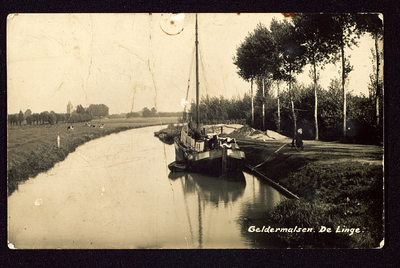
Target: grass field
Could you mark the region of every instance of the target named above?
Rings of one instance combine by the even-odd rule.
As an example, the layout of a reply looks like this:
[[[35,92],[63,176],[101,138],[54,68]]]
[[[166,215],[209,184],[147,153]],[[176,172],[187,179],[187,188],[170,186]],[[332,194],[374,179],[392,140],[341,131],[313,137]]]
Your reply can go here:
[[[55,163],[62,161],[69,153],[74,151],[80,145],[90,140],[105,136],[114,133],[130,129],[148,126],[169,124],[178,122],[178,118],[174,117],[151,117],[147,118],[109,119],[91,120],[89,124],[99,126],[104,123],[104,128],[85,126],[85,123],[61,123],[52,125],[48,124],[42,125],[34,125],[8,126],[7,153],[7,159],[8,163],[7,168],[8,190],[8,196],[18,188],[18,184],[23,182],[28,179],[48,170],[53,167]],[[57,136],[60,136],[60,148],[57,147]],[[73,126],[74,130],[66,130],[69,125]]]

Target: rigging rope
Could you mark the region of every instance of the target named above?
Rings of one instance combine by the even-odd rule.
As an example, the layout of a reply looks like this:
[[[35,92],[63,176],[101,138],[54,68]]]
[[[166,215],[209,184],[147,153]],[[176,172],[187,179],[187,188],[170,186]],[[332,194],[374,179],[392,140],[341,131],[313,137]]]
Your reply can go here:
[[[192,73],[193,61],[195,49],[195,47],[193,47],[191,59],[190,64],[189,72],[188,85],[186,95],[186,100],[185,98],[186,102],[188,100],[188,96],[190,87],[190,78]],[[185,108],[186,110],[186,105]]]
[[[200,53],[200,60],[202,71],[204,75],[203,76],[205,83],[206,95],[208,95],[210,91],[216,95],[219,95],[213,91],[209,89],[208,82],[206,78],[207,77],[206,72],[204,65],[204,60],[201,50]]]

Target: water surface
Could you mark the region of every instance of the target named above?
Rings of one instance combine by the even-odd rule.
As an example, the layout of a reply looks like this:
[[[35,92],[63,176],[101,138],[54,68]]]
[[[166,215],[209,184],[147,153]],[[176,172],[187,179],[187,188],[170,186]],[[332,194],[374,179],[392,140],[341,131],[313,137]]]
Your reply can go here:
[[[63,161],[47,172],[29,180],[8,198],[8,240],[17,248],[133,248],[252,248],[257,247],[253,234],[249,234],[240,222],[247,218],[259,218],[278,203],[285,198],[266,183],[250,174],[243,173],[241,182],[230,182],[216,178],[190,173],[170,173],[166,165],[175,160],[173,145],[166,145],[153,136],[154,131],[158,131],[161,127],[146,127],[110,135],[87,143],[79,147]],[[267,247],[277,247],[276,241],[264,234],[263,245]]]

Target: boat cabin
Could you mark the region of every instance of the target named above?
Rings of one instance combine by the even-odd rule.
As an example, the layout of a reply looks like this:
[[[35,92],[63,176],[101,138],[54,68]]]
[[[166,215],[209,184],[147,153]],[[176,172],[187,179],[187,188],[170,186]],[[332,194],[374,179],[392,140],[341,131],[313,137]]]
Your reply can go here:
[[[191,130],[187,124],[181,129],[180,141],[182,145],[191,150],[198,152],[208,151],[212,150],[221,149],[224,145],[228,148],[238,148],[235,139],[231,138],[223,138],[219,137],[214,133],[210,133],[206,134],[204,128],[201,132],[199,131],[195,131]]]

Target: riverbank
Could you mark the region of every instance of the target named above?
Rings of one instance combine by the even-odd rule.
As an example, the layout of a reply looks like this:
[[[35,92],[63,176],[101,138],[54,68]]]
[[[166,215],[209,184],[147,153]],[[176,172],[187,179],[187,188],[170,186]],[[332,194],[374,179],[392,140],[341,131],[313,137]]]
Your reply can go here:
[[[296,226],[308,228],[313,228],[313,232],[305,234],[297,233],[283,233],[277,235],[285,242],[287,247],[296,248],[378,248],[383,238],[383,150],[381,146],[346,144],[332,142],[304,141],[305,150],[298,151],[288,146],[292,139],[285,138],[278,139],[259,136],[256,140],[248,136],[242,140],[239,135],[234,135],[238,139],[238,143],[246,155],[246,162],[252,166],[272,180],[297,195],[300,199],[290,199],[279,204],[273,211],[262,216],[258,219],[239,219],[244,229],[261,224],[267,226],[290,228]],[[263,244],[262,238],[259,242],[261,248]]]
[[[289,146],[293,140],[273,131],[264,132],[245,126],[216,125],[211,129],[221,136],[221,127],[223,127],[223,135],[235,138],[246,155],[246,166],[253,167],[270,181],[294,194],[300,199],[288,199],[277,206],[272,212],[262,215],[258,218],[248,218],[238,219],[243,229],[247,230],[252,226],[271,226],[275,228],[283,228],[292,229],[296,226],[303,228],[310,228],[314,231],[306,234],[298,233],[278,233],[277,235],[286,243],[286,247],[297,248],[379,248],[383,239],[383,146],[347,144],[336,142],[304,141],[305,150],[298,150]],[[269,239],[267,235],[253,237],[261,248],[267,245]],[[249,167],[248,172],[256,172]]]
[[[304,141],[305,150],[298,151],[288,146],[292,140],[271,131],[266,133],[244,128],[240,126],[224,126],[223,134],[235,137],[246,156],[247,163],[272,180],[297,195],[301,199],[284,201],[271,212],[255,218],[239,218],[239,222],[245,231],[252,226],[266,226],[288,228],[311,228],[315,231],[306,234],[298,233],[278,233],[277,235],[286,243],[286,247],[317,248],[378,248],[383,237],[383,150],[381,146],[346,144],[332,142]],[[147,126],[175,123],[177,118],[152,118],[145,121],[141,119],[115,120],[101,120],[89,122],[97,127],[87,127],[84,123],[74,124],[74,130],[67,130],[67,125],[12,126],[8,130],[8,196],[17,189],[20,183],[52,168],[54,164],[63,160],[80,145],[87,141],[129,129]],[[260,248],[267,244],[268,235],[257,236],[257,242]],[[214,126],[213,132],[220,132],[220,126]],[[60,148],[57,147],[57,136],[60,136]],[[102,129],[98,126],[105,124]]]
[[[7,151],[7,178],[8,186],[7,192],[10,196],[14,191],[18,189],[18,185],[42,172],[45,172],[52,168],[55,164],[62,161],[79,146],[88,141],[102,137],[111,134],[131,129],[149,126],[162,125],[179,122],[177,117],[153,117],[151,118],[109,119],[93,120],[89,122],[90,127],[83,123],[63,123],[52,125],[48,124],[42,125],[35,125],[9,126],[7,132],[8,132]],[[57,136],[60,136],[60,149],[57,145]],[[73,130],[67,130],[68,126],[73,126]],[[104,127],[100,127],[103,123]]]

